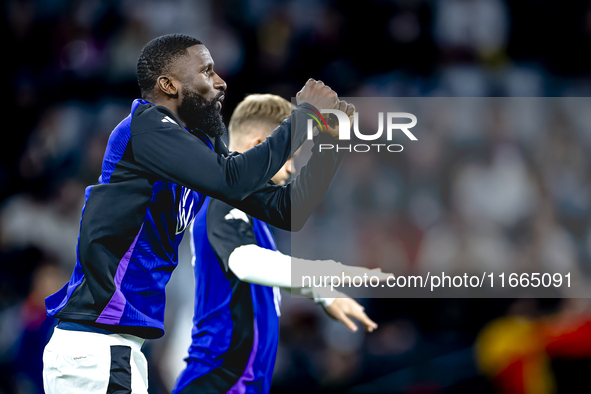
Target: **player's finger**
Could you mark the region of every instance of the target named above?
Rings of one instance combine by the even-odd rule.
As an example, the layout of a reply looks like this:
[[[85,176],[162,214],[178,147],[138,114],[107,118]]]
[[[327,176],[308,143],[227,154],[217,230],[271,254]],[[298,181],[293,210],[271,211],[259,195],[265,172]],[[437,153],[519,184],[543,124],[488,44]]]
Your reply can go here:
[[[377,324],[368,317],[363,310],[357,310],[351,314],[364,325],[365,325],[367,331],[371,332],[376,329],[377,329]]]
[[[351,104],[347,102],[342,100],[341,102],[343,103],[343,107],[342,111],[349,115],[351,115],[353,112],[350,110],[355,107]]]
[[[313,87],[317,85],[317,83],[314,79],[310,78],[305,84],[302,90],[307,88],[308,90],[313,89]]]
[[[352,116],[355,112],[356,109],[354,105],[349,103],[347,103],[347,106],[345,112],[350,116]]]
[[[353,332],[356,332],[358,329],[357,325],[351,320],[349,319],[345,313],[341,312],[336,316],[335,316],[338,320],[342,322],[347,328]]]

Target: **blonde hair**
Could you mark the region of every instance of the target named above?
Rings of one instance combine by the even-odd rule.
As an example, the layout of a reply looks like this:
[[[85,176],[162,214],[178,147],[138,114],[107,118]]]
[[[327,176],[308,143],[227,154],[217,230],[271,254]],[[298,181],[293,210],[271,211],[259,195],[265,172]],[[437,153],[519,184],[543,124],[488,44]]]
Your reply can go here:
[[[276,95],[268,94],[251,94],[238,104],[231,117],[228,128],[229,130],[230,144],[237,143],[242,137],[261,129],[272,130],[278,126],[283,120],[290,116],[292,109],[292,104],[283,98]]]

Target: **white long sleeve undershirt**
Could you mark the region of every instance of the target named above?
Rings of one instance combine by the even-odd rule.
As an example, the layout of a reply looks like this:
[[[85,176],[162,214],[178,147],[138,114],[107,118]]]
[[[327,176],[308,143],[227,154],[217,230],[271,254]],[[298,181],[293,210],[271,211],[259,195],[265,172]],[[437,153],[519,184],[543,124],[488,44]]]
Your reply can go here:
[[[322,295],[327,293],[328,287],[303,287],[302,277],[292,279],[291,275],[292,269],[292,262],[297,265],[298,271],[311,272],[320,277],[333,276],[339,276],[342,270],[342,264],[331,260],[318,260],[314,261],[291,257],[280,252],[266,249],[254,244],[239,246],[229,256],[228,264],[233,273],[242,281],[267,286],[275,286],[290,290],[294,293],[303,295],[326,307],[333,303],[334,299]]]

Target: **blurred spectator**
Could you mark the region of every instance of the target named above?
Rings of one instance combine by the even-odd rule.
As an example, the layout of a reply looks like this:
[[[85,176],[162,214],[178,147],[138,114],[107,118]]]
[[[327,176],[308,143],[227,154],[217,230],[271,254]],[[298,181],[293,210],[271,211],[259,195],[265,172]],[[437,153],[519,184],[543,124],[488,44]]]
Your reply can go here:
[[[2,335],[0,342],[0,357],[1,371],[0,390],[11,393],[43,394],[42,371],[43,367],[42,360],[43,351],[52,333],[56,323],[55,319],[47,317],[45,307],[45,297],[57,291],[67,279],[66,272],[57,266],[41,261],[39,266],[32,272],[30,288],[28,295],[22,302],[0,312],[0,328]]]
[[[482,371],[494,381],[500,392],[515,393],[567,393],[586,392],[587,383],[585,371],[591,358],[591,324],[588,300],[567,300],[558,306],[557,310],[548,310],[534,300],[516,300],[511,307],[507,316],[496,319],[485,326],[479,335],[476,344],[476,351],[478,364]]]
[[[19,249],[33,246],[41,249],[54,256],[66,271],[72,270],[76,262],[76,251],[79,225],[84,195],[84,186],[73,180],[68,180],[61,184],[58,190],[47,200],[23,193],[13,196],[4,203],[0,212],[1,242],[3,249]]]
[[[104,148],[111,129],[129,112],[131,101],[139,95],[134,67],[140,50],[150,38],[176,31],[194,35],[207,45],[228,88],[224,116],[248,93],[274,93],[290,98],[308,77],[322,79],[343,96],[433,96],[420,102],[425,107],[418,144],[405,145],[405,152],[387,157],[367,155],[344,161],[327,196],[301,233],[275,232],[281,250],[305,258],[328,258],[403,273],[427,269],[465,272],[537,268],[568,271],[583,289],[591,277],[590,134],[590,101],[585,98],[541,98],[567,95],[588,97],[591,90],[591,61],[579,52],[591,44],[591,5],[588,1],[480,0],[370,0],[363,2],[321,0],[123,1],[61,1],[11,0],[3,3],[2,28],[8,38],[4,52],[14,55],[2,65],[10,77],[5,123],[6,139],[0,151],[0,393],[41,393],[39,354],[54,323],[44,318],[43,297],[65,283],[76,258],[76,243],[85,187],[98,181]],[[518,302],[507,310],[507,300],[363,300],[379,319],[380,329],[371,335],[343,333],[307,300],[284,298],[280,345],[273,389],[277,393],[344,391],[350,387],[418,392],[495,392],[491,382],[511,387],[518,380],[532,382],[520,368],[528,365],[536,370],[534,388],[573,392],[575,373],[590,365],[587,312],[566,303],[555,314],[541,313],[539,305]],[[146,346],[150,365],[150,393],[169,391],[183,353],[183,322],[193,293],[184,270],[190,269],[185,249],[168,291],[167,336]],[[458,96],[449,106],[435,97]],[[474,96],[511,96],[503,99],[478,99]]]

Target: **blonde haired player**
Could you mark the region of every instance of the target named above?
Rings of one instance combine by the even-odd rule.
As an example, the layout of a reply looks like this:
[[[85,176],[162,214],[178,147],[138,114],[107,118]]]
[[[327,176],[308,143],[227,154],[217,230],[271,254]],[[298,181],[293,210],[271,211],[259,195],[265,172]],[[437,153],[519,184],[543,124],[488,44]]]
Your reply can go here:
[[[322,305],[330,316],[342,322],[353,332],[358,328],[350,318],[358,319],[369,332],[378,327],[365,313],[363,309],[356,301],[343,295],[336,298],[323,298],[315,289],[305,288],[291,278],[291,264],[298,264],[322,275],[340,275],[342,271],[359,275],[368,274],[386,278],[379,270],[369,270],[359,267],[348,267],[332,261],[310,261],[292,258],[277,251],[267,224],[219,200],[212,199],[204,203],[204,208],[194,221],[191,237],[196,288],[195,309],[191,344],[185,370],[181,374],[172,393],[269,393],[278,341],[278,323],[280,300],[279,288],[284,288],[311,298]],[[229,123],[229,150],[243,152],[261,143],[292,111],[291,103],[281,97],[268,94],[254,94],[246,97],[236,108]],[[313,157],[295,182],[309,171],[321,171],[320,160],[327,177],[332,177],[341,159],[338,153],[322,153],[327,156],[314,162],[315,156],[322,157],[314,149]],[[271,180],[278,185],[285,185],[293,171],[293,162],[291,157]],[[314,207],[326,192],[326,187],[307,197]],[[355,107],[341,101],[339,107],[352,116]],[[334,163],[331,169],[328,162]]]

